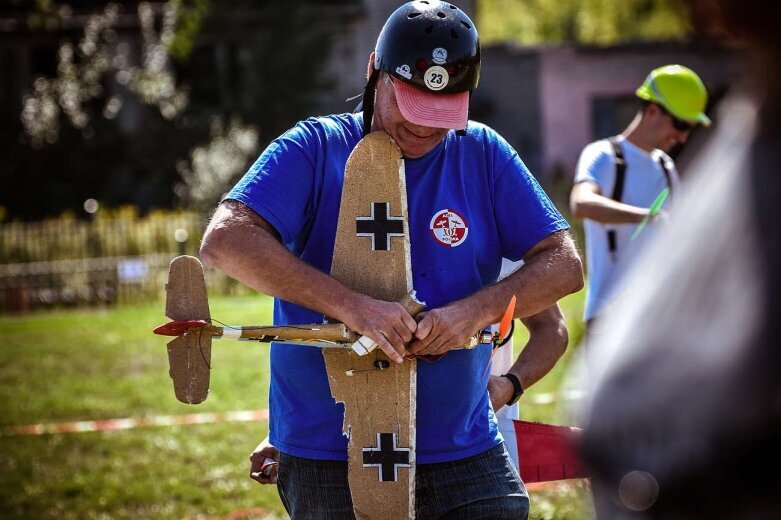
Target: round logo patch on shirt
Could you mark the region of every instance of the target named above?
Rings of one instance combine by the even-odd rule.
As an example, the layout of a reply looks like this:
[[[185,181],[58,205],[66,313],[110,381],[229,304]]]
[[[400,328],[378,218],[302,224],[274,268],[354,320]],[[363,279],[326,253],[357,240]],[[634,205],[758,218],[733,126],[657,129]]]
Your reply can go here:
[[[462,244],[466,240],[468,233],[468,226],[466,221],[456,210],[444,209],[436,213],[431,220],[430,224],[430,228],[432,235],[437,242],[446,247],[455,247]]]

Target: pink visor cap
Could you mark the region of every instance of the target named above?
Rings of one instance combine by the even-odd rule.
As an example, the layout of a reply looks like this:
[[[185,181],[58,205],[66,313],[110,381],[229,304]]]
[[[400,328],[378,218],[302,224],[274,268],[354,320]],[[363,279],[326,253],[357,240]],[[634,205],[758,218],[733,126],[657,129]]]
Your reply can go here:
[[[466,128],[468,118],[469,98],[469,92],[463,92],[451,94],[438,94],[429,92],[406,83],[396,78],[393,82],[397,103],[401,112],[405,119],[414,124],[427,127],[462,130]]]

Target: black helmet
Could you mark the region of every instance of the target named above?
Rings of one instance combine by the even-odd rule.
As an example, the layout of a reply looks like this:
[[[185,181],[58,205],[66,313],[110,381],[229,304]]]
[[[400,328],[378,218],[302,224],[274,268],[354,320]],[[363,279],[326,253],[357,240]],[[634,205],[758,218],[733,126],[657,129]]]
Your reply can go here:
[[[454,93],[474,90],[478,84],[480,69],[480,50],[477,30],[467,15],[453,4],[436,0],[417,0],[403,5],[388,18],[378,38],[375,50],[374,69],[385,71],[400,80],[426,90],[448,93]]]
[[[416,0],[404,4],[391,14],[385,23],[378,38],[375,50],[374,70],[366,87],[363,101],[365,134],[370,131],[374,100],[374,89],[380,71],[384,71],[401,81],[433,93],[450,94],[473,91],[478,83],[480,71],[480,50],[478,34],[475,26],[466,14],[453,4],[436,0]]]

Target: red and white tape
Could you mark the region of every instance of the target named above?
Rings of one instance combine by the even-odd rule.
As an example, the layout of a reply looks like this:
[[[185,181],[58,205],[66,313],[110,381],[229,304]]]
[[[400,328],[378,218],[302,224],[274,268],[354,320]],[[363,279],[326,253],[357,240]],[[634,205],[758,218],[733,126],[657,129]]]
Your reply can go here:
[[[239,411],[191,414],[174,416],[168,415],[162,415],[90,421],[84,421],[0,427],[0,437],[82,432],[89,432],[123,430],[152,426],[188,425],[227,422],[243,422],[262,421],[268,419],[268,410],[251,410],[249,411]]]
[[[45,423],[0,427],[0,437],[37,435],[67,433],[124,430],[152,426],[188,425],[227,422],[247,422],[268,420],[268,410],[241,411],[206,413],[173,416],[169,415],[161,415],[89,421],[83,421],[56,423]],[[578,391],[571,391],[560,394],[550,393],[534,394],[524,398],[525,403],[537,405],[551,404],[559,400],[576,400],[582,398],[583,393]]]

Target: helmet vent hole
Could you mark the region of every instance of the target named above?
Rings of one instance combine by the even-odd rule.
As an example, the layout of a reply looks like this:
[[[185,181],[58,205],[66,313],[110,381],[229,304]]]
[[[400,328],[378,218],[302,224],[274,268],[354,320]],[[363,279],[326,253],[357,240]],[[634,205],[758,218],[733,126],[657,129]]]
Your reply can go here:
[[[459,39],[459,36],[457,32],[453,29],[451,29],[451,35],[453,39]]]
[[[457,9],[459,8],[454,5],[453,4],[449,4],[449,8],[453,10],[459,10]]]
[[[439,18],[446,18],[446,14],[440,11],[436,13]]]
[[[472,28],[469,24],[462,20],[461,23],[466,29],[471,30]]]
[[[433,30],[433,25],[428,25],[430,26],[426,27],[425,31],[427,34],[431,34]]]
[[[413,13],[410,13],[408,16],[409,19],[412,19],[417,17],[421,15],[423,13],[417,12]]]
[[[427,0],[421,0],[421,3],[428,5],[431,3]]]

